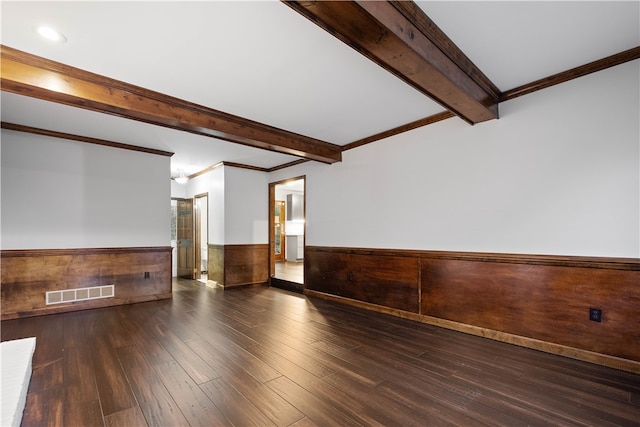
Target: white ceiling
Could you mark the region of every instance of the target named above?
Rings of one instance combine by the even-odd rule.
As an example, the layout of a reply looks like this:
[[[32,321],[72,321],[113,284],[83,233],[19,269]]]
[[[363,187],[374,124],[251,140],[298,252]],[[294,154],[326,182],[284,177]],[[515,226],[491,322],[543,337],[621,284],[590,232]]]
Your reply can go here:
[[[3,45],[212,108],[339,145],[344,144],[441,112],[443,108],[280,2],[216,1],[176,2],[161,1],[113,2],[82,1],[68,2],[1,1],[1,41]],[[640,3],[636,1],[500,2],[417,1],[418,6],[451,38],[499,89],[503,91],[640,45]],[[171,170],[184,169],[188,175],[224,160],[267,168],[294,161],[296,157],[253,148],[117,117],[2,92],[2,121],[174,152]],[[65,34],[68,42],[56,45],[39,38],[34,29],[39,24],[50,24]]]

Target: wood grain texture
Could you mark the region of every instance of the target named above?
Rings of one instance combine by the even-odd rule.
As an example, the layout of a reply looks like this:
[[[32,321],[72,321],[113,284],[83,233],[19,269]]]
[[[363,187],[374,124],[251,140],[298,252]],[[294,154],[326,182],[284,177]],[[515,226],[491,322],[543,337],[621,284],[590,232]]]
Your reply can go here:
[[[214,281],[219,285],[225,288],[261,284],[266,284],[269,279],[269,245],[264,244],[228,245],[218,245],[208,244],[208,280]]]
[[[305,296],[267,287],[243,287],[231,291],[208,287],[196,281],[175,279],[173,299],[3,321],[1,331],[3,341],[35,336],[34,375],[30,383],[23,425],[191,426],[200,425],[284,426],[351,425],[417,426],[430,425],[489,425],[514,426],[541,425],[574,425],[633,426],[640,420],[640,375],[461,333],[328,300]],[[193,376],[209,380],[198,383]]]
[[[417,4],[412,1],[390,1],[391,4],[408,20],[430,39],[429,40],[443,52],[462,70],[476,83],[495,99],[498,99],[500,95],[500,90],[466,55],[425,13]]]
[[[118,349],[118,359],[122,365],[121,371],[123,371],[129,379],[130,388],[131,392],[136,396],[137,403],[149,425],[189,425],[178,406],[152,368],[145,359],[143,354],[135,345]]]
[[[224,279],[223,284],[225,288],[248,285],[263,284],[267,283],[269,276],[269,245],[265,244],[249,244],[243,245],[240,244],[236,245],[224,245]]]
[[[640,369],[640,330],[635,326],[640,316],[640,259],[513,254],[502,254],[380,249],[321,247],[307,246],[305,293],[344,301],[361,307],[532,348],[628,370]],[[417,280],[418,285],[395,288],[401,293],[385,299],[380,297],[388,287],[374,278],[383,273],[389,282]],[[590,307],[603,309],[603,322],[591,322],[588,316]],[[357,281],[355,271],[366,271],[365,280]],[[407,275],[415,266],[419,271],[415,276]]]
[[[417,258],[379,255],[371,255],[348,253],[336,253],[312,250],[306,249],[305,260],[306,288],[312,290],[345,297],[393,308],[417,313],[419,309],[418,299],[419,295],[419,264]]]
[[[2,310],[2,320],[7,319],[87,309],[159,299],[171,297],[171,247],[151,247],[149,248],[84,248],[78,249],[6,250],[0,251]],[[46,305],[45,293],[49,291],[111,285],[115,285],[115,296],[110,298]],[[149,278],[145,278],[144,272],[149,272]]]
[[[586,268],[453,260],[421,259],[422,289],[421,314],[494,330],[633,360],[640,361],[640,330],[632,319],[640,319],[640,271],[610,270]],[[589,321],[589,307],[597,307],[603,310],[602,322]]]
[[[460,57],[461,53],[446,35],[433,26],[419,25],[429,19],[424,15],[421,21],[406,18],[424,14],[416,7],[411,13],[388,2],[355,1],[351,2],[321,2],[293,1],[284,3],[413,87],[436,101],[468,122],[475,123],[498,118],[498,99],[495,93],[487,91],[487,85],[480,85],[469,76],[467,68],[462,68],[450,57]],[[432,39],[435,31],[439,39],[435,43]]]
[[[224,245],[218,245],[208,244],[208,257],[207,261],[208,275],[208,280],[214,281],[220,284],[224,284]]]
[[[14,93],[145,122],[250,146],[329,163],[341,161],[341,151],[339,146],[205,107],[59,63],[5,46],[0,46],[2,90]],[[56,90],[51,90],[51,82],[58,83]]]

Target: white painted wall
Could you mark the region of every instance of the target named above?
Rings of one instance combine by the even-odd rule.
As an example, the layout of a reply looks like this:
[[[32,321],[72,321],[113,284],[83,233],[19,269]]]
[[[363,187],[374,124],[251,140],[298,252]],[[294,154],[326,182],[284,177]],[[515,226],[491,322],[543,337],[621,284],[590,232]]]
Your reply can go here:
[[[174,198],[187,198],[187,185],[178,183],[173,180],[170,180],[171,184],[171,197]]]
[[[178,186],[175,193],[172,192],[172,197],[192,198],[196,195],[208,193],[208,243],[216,245],[225,244],[225,173],[223,167],[219,167],[210,172],[190,180],[185,184],[174,184]]]
[[[408,132],[343,153],[343,162],[332,165],[308,163],[269,174],[271,182],[305,174],[307,178],[307,245],[383,248],[624,257],[640,257],[640,88],[639,83],[640,61],[636,60],[501,104],[499,120],[471,126],[458,119],[451,119]]]
[[[222,166],[189,181],[181,187],[174,187],[172,197],[193,197],[198,194],[209,193],[209,244],[252,244],[257,243],[264,244],[268,243],[268,174],[258,171],[226,166]]]
[[[170,187],[168,177],[170,173],[170,157],[161,156],[11,131],[2,130],[1,138],[1,249],[35,249],[166,246],[170,243],[170,211],[169,207]]]
[[[268,244],[269,232],[268,228],[269,200],[268,174],[258,171],[225,166],[225,244]]]

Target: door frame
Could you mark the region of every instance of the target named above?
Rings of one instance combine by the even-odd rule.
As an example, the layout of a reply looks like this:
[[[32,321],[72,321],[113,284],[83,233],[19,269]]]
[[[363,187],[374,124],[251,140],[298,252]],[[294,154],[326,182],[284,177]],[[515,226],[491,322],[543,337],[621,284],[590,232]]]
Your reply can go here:
[[[279,181],[269,183],[269,216],[268,214],[269,222],[269,278],[274,277],[275,275],[275,257],[274,253],[275,243],[275,220],[274,216],[275,208],[275,192],[276,186],[285,184],[292,181],[303,180],[303,209],[305,220],[303,225],[304,229],[303,244],[303,253],[306,249],[306,183],[307,185],[306,175],[302,175],[300,176],[294,177]],[[303,254],[303,259],[306,260],[306,254]]]

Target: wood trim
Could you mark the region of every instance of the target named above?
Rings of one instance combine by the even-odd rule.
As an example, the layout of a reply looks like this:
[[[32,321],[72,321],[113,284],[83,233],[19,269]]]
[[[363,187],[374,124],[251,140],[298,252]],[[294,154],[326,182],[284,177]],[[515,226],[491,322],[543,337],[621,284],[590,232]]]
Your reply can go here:
[[[117,148],[170,157],[175,153],[166,151],[100,139],[49,130],[6,122],[0,122],[0,128],[9,130],[46,136],[56,138],[70,140],[92,144]],[[267,168],[239,163],[223,161],[208,167],[187,177],[188,179],[192,179],[207,173],[221,166],[226,166],[258,171],[265,172],[269,172],[307,162],[309,159],[300,159],[295,161],[271,168]]]
[[[587,257],[583,256],[543,255],[516,254],[498,253],[466,252],[420,250],[361,248],[313,246],[307,246],[308,250],[318,252],[346,253],[351,254],[396,256],[470,261],[538,265],[590,268],[618,270],[640,271],[640,258]]]
[[[430,21],[417,7],[410,11],[387,2],[377,1],[357,1],[343,2],[323,1],[317,2],[287,1],[287,5],[416,89],[452,111],[469,123],[476,123],[498,118],[498,99],[495,93],[490,93],[467,74],[468,69],[462,69],[450,57],[459,57],[460,52],[444,33],[437,31],[437,42],[433,41],[435,28],[418,24]],[[450,47],[452,51],[445,53],[440,49]],[[407,19],[406,15],[412,15],[413,19]]]
[[[269,243],[268,248],[268,259],[269,279],[275,276],[275,235],[276,237],[275,228],[275,213],[276,199],[275,192],[277,183],[268,183],[268,234],[269,232],[268,241]],[[281,247],[286,249],[284,242],[281,242]]]
[[[275,274],[275,257],[274,253],[275,243],[275,220],[274,216],[276,199],[275,194],[276,186],[299,180],[304,180],[304,186],[303,190],[304,198],[305,216],[306,214],[306,175],[300,175],[300,176],[288,178],[288,179],[272,182],[269,183],[268,188],[269,193],[268,208],[269,215],[268,218],[269,238],[268,251],[269,278],[272,278]],[[304,234],[306,237],[306,222],[304,225]]]
[[[202,170],[192,174],[187,177],[190,180],[205,174],[214,170],[220,167],[226,166],[258,171],[265,172],[268,170],[261,167],[243,164],[231,162],[221,161]]]
[[[54,102],[158,125],[254,147],[329,163],[341,161],[341,150],[340,146],[273,127],[189,102],[42,58],[2,45],[0,49],[1,65],[0,69],[2,90]]]
[[[305,163],[309,161],[308,159],[300,159],[294,161],[277,166],[267,169],[266,172],[272,172],[290,167]]]
[[[11,249],[0,250],[0,258],[28,257],[39,256],[61,256],[70,255],[74,256],[104,254],[124,254],[137,253],[172,252],[172,246],[156,246],[152,247],[126,247],[104,248],[84,248],[28,249]]]
[[[219,162],[206,168],[202,170],[192,174],[187,177],[190,180],[202,175],[203,175],[216,169],[220,167],[224,166],[224,162]]]
[[[223,166],[233,167],[238,168],[257,171],[266,172],[267,170],[266,168],[244,164],[232,162],[223,161]]]
[[[175,153],[150,148],[138,146],[116,142],[60,132],[27,126],[5,122],[0,123],[2,129],[34,134],[55,138],[70,140],[86,143],[123,149],[140,152],[164,156],[171,157]]]
[[[219,167],[225,166],[257,171],[264,172],[271,172],[304,163],[309,161],[309,159],[300,159],[295,161],[294,161],[270,168],[266,168],[244,164],[224,161],[217,163],[202,170],[193,174],[188,176],[189,180],[205,174]]]
[[[453,112],[445,111],[398,127],[373,135],[353,142],[343,146],[343,151],[345,151],[386,138],[402,133],[424,126],[431,124],[454,117],[456,116]]]
[[[559,84],[596,72],[640,58],[640,46],[630,49],[589,63],[530,83],[505,91],[501,96],[499,101],[503,102],[540,90]]]
[[[489,329],[409,312],[351,299],[316,291],[305,289],[304,295],[342,303],[352,306],[427,324],[494,340],[571,358],[601,365],[634,373],[640,373],[640,362],[630,360],[571,347]]]
[[[227,244],[221,245],[222,246],[226,249],[238,249],[242,248],[247,249],[261,249],[267,246],[267,244],[257,243],[250,243],[246,244]],[[216,246],[220,246],[220,245],[213,245]]]

